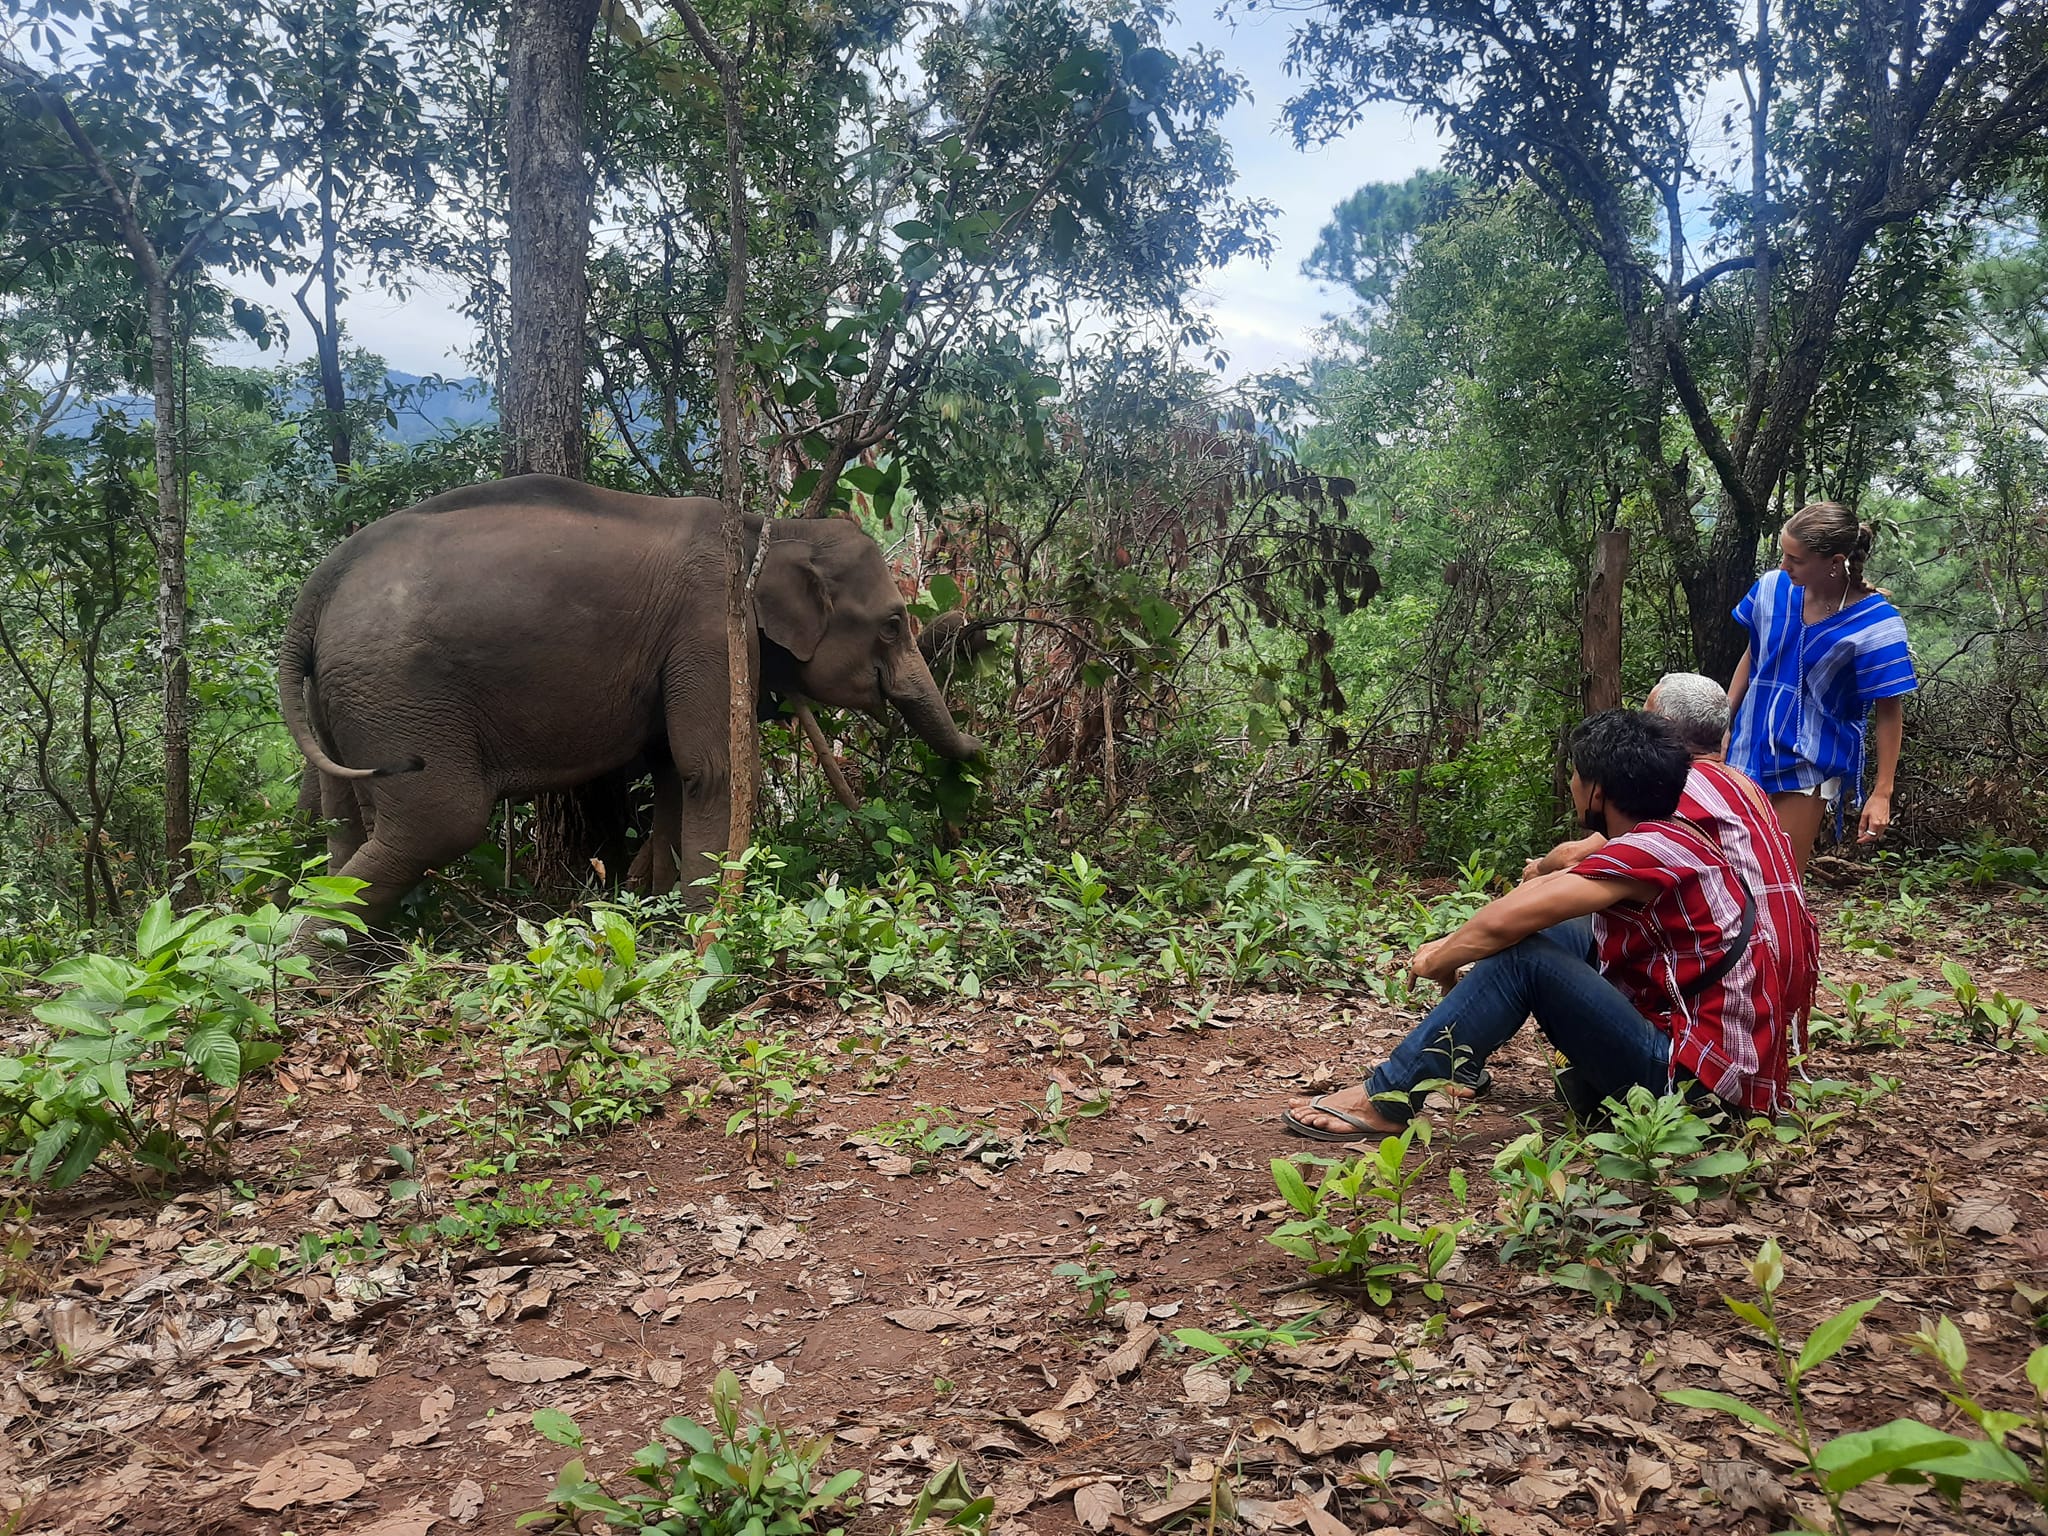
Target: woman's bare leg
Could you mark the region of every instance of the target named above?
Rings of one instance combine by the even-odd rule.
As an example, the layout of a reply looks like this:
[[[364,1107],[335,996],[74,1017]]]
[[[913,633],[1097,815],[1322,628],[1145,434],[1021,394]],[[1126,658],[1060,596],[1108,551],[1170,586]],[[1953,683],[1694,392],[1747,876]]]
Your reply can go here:
[[[1818,790],[1802,792],[1782,792],[1770,794],[1770,798],[1783,828],[1792,844],[1797,869],[1802,879],[1809,863],[1826,813],[1826,806]]]

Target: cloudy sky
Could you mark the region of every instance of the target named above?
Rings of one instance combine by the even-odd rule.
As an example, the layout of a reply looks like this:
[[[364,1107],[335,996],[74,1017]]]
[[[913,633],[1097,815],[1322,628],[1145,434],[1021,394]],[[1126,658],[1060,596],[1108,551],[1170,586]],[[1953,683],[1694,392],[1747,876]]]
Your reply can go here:
[[[1292,84],[1283,72],[1289,19],[1262,13],[1230,24],[1212,15],[1213,0],[1197,0],[1197,6],[1168,30],[1169,47],[1197,42],[1218,50],[1249,82],[1249,95],[1225,122],[1244,191],[1277,205],[1275,252],[1269,263],[1243,259],[1210,276],[1203,287],[1235,375],[1294,365],[1308,357],[1312,334],[1326,312],[1342,306],[1336,292],[1299,271],[1332,207],[1361,183],[1400,179],[1439,160],[1440,147],[1427,126],[1413,124],[1395,107],[1378,107],[1342,141],[1304,152],[1296,150],[1280,118]],[[353,295],[343,314],[353,339],[405,372],[457,375],[467,371],[460,354],[470,327],[455,311],[453,289],[422,286],[403,305],[372,289]],[[304,356],[310,345],[287,294],[253,283],[244,291],[279,310],[295,328],[287,348],[290,358]]]

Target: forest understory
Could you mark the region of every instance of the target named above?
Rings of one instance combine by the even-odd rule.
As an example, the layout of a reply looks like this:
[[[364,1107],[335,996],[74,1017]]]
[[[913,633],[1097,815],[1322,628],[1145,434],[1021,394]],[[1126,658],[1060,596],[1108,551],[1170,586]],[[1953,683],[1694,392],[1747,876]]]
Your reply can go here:
[[[1909,1340],[1946,1317],[1967,1347],[1968,1396],[2027,1416],[2008,1443],[2040,1459],[2024,1365],[2048,1301],[2048,1057],[2034,1039],[1975,1030],[1940,966],[1960,954],[1982,990],[2048,1008],[2048,926],[2038,905],[1960,890],[1901,912],[1864,877],[1827,897],[1825,1024],[1805,1071],[1825,1086],[1779,1134],[1751,1127],[1746,1170],[1685,1197],[1676,1178],[1604,1207],[1644,1224],[1592,1264],[1618,1282],[1606,1294],[1560,1282],[1569,1210],[1537,1222],[1502,1150],[1536,1126],[1541,1157],[1567,1128],[1533,1029],[1494,1060],[1494,1093],[1463,1110],[1434,1101],[1431,1140],[1404,1148],[1394,1198],[1412,1227],[1451,1230],[1449,1262],[1385,1275],[1387,1305],[1370,1297],[1364,1267],[1322,1280],[1268,1239],[1294,1218],[1270,1164],[1357,1152],[1284,1137],[1278,1115],[1290,1094],[1339,1086],[1371,1068],[1414,1017],[1366,989],[1298,992],[1001,990],[912,1004],[889,992],[849,1011],[803,985],[767,997],[744,1022],[780,1062],[678,1073],[665,1111],[486,1176],[440,1114],[478,1071],[477,1031],[432,1002],[394,1019],[372,989],[302,998],[276,1071],[246,1088],[229,1178],[168,1198],[125,1191],[102,1172],[61,1193],[0,1184],[11,1300],[0,1306],[0,1530],[73,1535],[494,1532],[543,1507],[572,1456],[613,1495],[671,1414],[701,1422],[719,1371],[823,1473],[858,1469],[844,1523],[852,1533],[903,1530],[923,1489],[994,1498],[983,1531],[1580,1532],[1766,1532],[1829,1515],[1797,1452],[1762,1430],[1661,1394],[1708,1388],[1785,1417],[1778,1360],[1721,1298],[1761,1301],[1751,1268],[1768,1239],[1784,1252],[1777,1316],[1791,1347],[1847,1303],[1876,1299],[1858,1332],[1802,1385],[1814,1441],[1899,1418],[1963,1425],[1942,1365]],[[1842,1501],[1851,1531],[2040,1531],[2040,1507],[1999,1486],[1972,1485],[1954,1512],[1929,1489],[1870,1482]],[[1538,1244],[1500,1261],[1517,1222]]]

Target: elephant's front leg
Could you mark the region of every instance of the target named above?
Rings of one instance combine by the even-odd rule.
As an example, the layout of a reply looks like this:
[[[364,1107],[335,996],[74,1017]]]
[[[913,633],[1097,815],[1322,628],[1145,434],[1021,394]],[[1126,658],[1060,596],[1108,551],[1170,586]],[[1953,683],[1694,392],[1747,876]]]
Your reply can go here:
[[[656,810],[654,835],[662,844],[672,842],[676,867],[669,879],[680,882],[687,906],[700,907],[709,903],[711,887],[695,883],[715,874],[727,847],[730,817],[731,775],[727,750],[725,702],[722,689],[715,703],[699,700],[680,710],[671,700],[669,732],[674,772],[666,787],[663,775],[656,773]],[[676,808],[674,816],[664,815],[663,800],[672,797]],[[666,850],[658,846],[654,855],[658,877]]]
[[[648,839],[634,862],[634,873],[647,893],[660,896],[675,889],[678,881],[677,860],[681,837],[682,787],[675,769],[668,762],[658,762],[652,769],[653,817]]]
[[[697,907],[709,904],[712,887],[695,883],[716,875],[727,846],[730,817],[730,775],[721,767],[715,778],[708,773],[681,777],[679,827],[675,845],[677,868],[672,878],[680,882],[687,906]]]

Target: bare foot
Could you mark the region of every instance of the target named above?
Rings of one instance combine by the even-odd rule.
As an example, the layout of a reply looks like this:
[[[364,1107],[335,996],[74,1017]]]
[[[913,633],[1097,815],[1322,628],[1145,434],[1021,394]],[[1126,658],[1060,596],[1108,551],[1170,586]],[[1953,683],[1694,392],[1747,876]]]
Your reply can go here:
[[[1336,1134],[1359,1135],[1359,1123],[1368,1126],[1379,1135],[1398,1135],[1404,1129],[1403,1125],[1388,1118],[1374,1106],[1364,1085],[1317,1096],[1307,1095],[1290,1098],[1288,1108],[1295,1120],[1308,1126]],[[1339,1118],[1313,1102],[1319,1096],[1327,1107],[1343,1111],[1351,1120]]]

